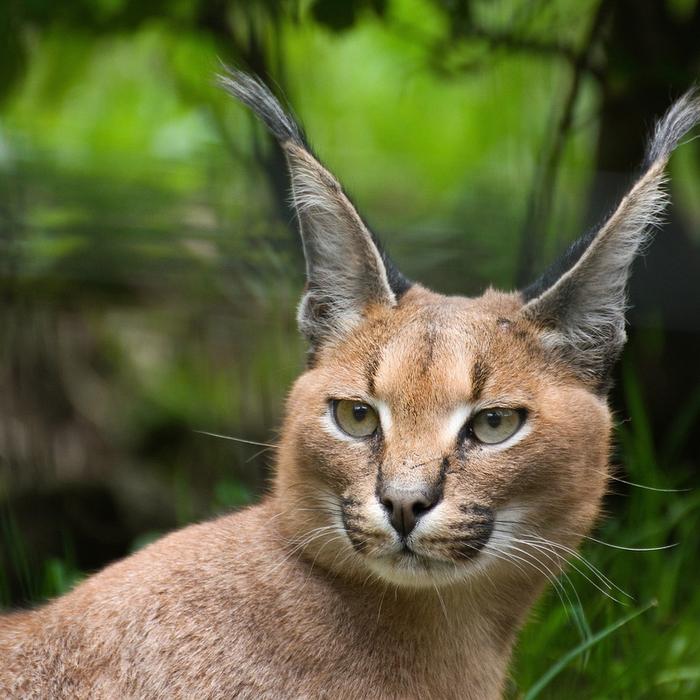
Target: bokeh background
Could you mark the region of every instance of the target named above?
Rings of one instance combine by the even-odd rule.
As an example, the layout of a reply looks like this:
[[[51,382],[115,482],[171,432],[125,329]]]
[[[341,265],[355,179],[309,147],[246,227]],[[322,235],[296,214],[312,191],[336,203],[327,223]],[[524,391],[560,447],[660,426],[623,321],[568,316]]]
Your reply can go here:
[[[700,76],[700,2],[693,0],[318,0],[277,2],[270,0],[4,0],[0,8],[0,606],[27,606],[64,591],[84,576],[173,528],[254,502],[267,485],[275,451],[200,434],[205,431],[266,443],[275,441],[286,392],[303,365],[304,348],[295,331],[294,310],[303,283],[301,251],[288,206],[286,173],[278,149],[245,111],[212,84],[221,59],[260,74],[291,102],[322,159],[339,176],[406,274],[444,292],[477,294],[490,284],[511,290],[529,281],[573,238],[603,217],[629,185],[655,117]],[[540,603],[524,631],[512,668],[509,697],[642,698],[700,697],[700,429],[700,142],[689,138],[672,160],[668,222],[636,266],[631,290],[630,339],[610,398],[616,413],[616,476],[596,538],[620,547],[651,548],[677,543],[673,549],[638,553],[588,541],[583,555],[631,597],[603,584],[581,560]]]

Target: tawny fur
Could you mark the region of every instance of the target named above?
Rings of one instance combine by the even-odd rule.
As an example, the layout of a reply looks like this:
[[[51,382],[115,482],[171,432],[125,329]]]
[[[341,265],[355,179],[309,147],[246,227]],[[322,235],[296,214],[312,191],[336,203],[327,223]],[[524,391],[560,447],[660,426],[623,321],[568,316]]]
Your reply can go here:
[[[0,617],[0,698],[452,698],[490,700],[502,695],[514,638],[548,577],[564,568],[564,557],[517,538],[544,537],[572,551],[593,525],[606,489],[612,417],[601,391],[610,362],[624,342],[624,290],[631,261],[658,214],[663,168],[671,149],[700,117],[700,103],[689,94],[671,110],[657,131],[646,173],[585,251],[570,255],[559,278],[535,284],[536,293],[508,294],[490,290],[478,298],[444,297],[407,281],[390,264],[337,182],[305,147],[300,130],[261,83],[234,70],[223,84],[262,118],[286,151],[307,263],[308,286],[299,313],[299,326],[312,345],[311,365],[291,389],[278,451],[274,487],[262,503],[239,513],[183,529],[95,575],[68,594],[39,609]],[[440,497],[403,539],[392,527],[378,490],[387,482],[404,494],[439,486]],[[520,429],[500,445],[484,445],[463,431],[471,416],[493,406],[517,408],[526,416]],[[372,439],[352,439],[333,423],[332,406],[338,398],[375,406],[382,426]],[[495,514],[493,533],[476,549],[471,533],[485,513]]]

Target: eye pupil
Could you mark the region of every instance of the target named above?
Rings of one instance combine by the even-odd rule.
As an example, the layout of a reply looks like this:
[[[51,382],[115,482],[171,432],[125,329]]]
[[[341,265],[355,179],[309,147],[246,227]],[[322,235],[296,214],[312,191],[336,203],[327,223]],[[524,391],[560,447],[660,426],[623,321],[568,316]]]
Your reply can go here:
[[[498,428],[501,424],[502,420],[502,416],[499,412],[493,411],[489,411],[486,416],[486,420],[488,424],[491,428]]]
[[[367,416],[368,412],[368,406],[361,404],[355,404],[352,409],[352,414],[354,419],[358,422],[364,421]]]

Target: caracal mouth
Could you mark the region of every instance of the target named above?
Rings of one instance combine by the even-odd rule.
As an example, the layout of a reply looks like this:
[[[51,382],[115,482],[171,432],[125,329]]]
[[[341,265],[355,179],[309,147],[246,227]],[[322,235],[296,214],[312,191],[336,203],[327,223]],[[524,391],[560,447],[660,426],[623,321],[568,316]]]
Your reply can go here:
[[[433,587],[437,584],[452,583],[464,579],[481,567],[476,563],[479,558],[480,552],[475,552],[473,556],[466,558],[444,559],[416,552],[405,544],[402,550],[386,555],[365,558],[365,562],[369,569],[381,579],[398,586],[415,587]]]
[[[508,549],[513,537],[518,534],[529,510],[528,505],[518,502],[511,502],[495,511],[492,521],[486,529],[483,522],[477,524],[470,536],[436,540],[439,546],[431,547],[431,532],[427,530],[419,531],[407,538],[393,539],[393,543],[386,542],[380,550],[368,551],[354,543],[346,526],[345,532],[350,542],[361,557],[366,567],[381,580],[400,586],[421,587],[463,582],[488,573],[494,567],[508,558],[504,549]]]
[[[518,534],[531,508],[521,502],[510,502],[496,512],[492,528],[487,532],[467,538],[455,538],[448,551],[433,552],[426,541],[408,539],[396,544],[393,550],[375,554],[364,554],[363,558],[366,566],[382,580],[398,586],[413,587],[431,587],[462,582],[489,575],[493,567],[502,565],[507,555],[502,551],[508,548],[512,538]]]

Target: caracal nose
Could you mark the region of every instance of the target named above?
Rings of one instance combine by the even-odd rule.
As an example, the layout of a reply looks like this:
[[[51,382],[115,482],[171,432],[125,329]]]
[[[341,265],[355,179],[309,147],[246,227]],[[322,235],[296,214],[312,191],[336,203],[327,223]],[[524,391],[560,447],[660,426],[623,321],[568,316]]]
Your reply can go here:
[[[379,496],[380,503],[386,511],[392,525],[399,535],[405,538],[412,532],[421,516],[433,508],[438,503],[440,493],[436,490],[404,489],[388,486],[381,489]]]

